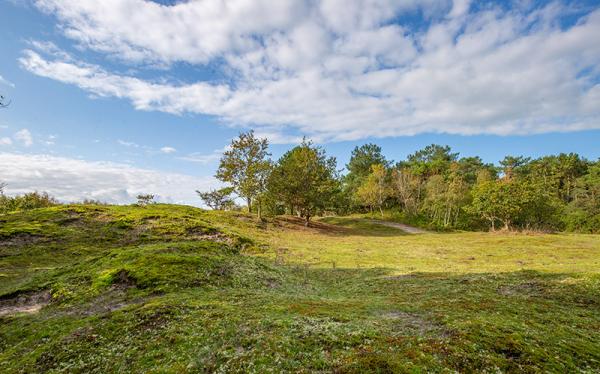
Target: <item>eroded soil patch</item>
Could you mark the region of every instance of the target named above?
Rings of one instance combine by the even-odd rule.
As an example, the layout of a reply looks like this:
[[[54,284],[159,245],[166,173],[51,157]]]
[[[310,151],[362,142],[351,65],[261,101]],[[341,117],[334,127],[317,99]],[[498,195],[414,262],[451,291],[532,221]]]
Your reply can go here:
[[[22,233],[21,234],[17,234],[6,237],[0,237],[0,247],[5,246],[26,246],[38,243],[43,241],[46,239],[42,236]]]
[[[42,308],[50,303],[51,299],[51,295],[49,291],[45,290],[31,293],[21,293],[0,298],[0,316],[10,315],[20,313],[36,313]]]

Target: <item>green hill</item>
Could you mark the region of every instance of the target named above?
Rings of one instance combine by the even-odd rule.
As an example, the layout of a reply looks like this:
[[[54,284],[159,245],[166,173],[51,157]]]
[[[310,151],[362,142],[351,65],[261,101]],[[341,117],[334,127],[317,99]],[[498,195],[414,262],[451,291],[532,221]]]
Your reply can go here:
[[[287,372],[342,372],[473,371],[552,372],[600,371],[600,236],[591,235],[542,235],[467,233],[407,235],[398,230],[358,218],[324,218],[308,229],[292,217],[257,222],[254,217],[239,213],[212,212],[190,207],[170,205],[150,205],[146,207],[73,205],[53,207],[0,216],[0,372]]]

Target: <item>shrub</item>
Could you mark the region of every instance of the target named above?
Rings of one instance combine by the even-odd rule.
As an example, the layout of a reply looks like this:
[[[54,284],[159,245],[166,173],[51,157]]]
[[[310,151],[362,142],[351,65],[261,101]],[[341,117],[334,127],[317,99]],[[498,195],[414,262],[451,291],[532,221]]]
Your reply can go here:
[[[19,195],[12,197],[4,195],[0,195],[0,213],[5,213],[28,210],[39,208],[54,206],[60,203],[46,192],[40,193],[36,192],[27,193],[23,195]]]

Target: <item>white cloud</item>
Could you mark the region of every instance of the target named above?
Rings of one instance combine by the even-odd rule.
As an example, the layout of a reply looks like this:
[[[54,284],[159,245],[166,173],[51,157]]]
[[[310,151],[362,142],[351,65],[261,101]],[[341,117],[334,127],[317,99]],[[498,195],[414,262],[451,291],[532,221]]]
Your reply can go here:
[[[178,157],[178,159],[186,161],[198,163],[203,164],[208,164],[216,161],[220,159],[222,155],[223,151],[221,150],[216,150],[211,153],[207,154],[199,153],[201,152],[196,152],[189,154],[185,156]]]
[[[6,153],[0,153],[0,173],[2,180],[8,184],[6,191],[9,194],[20,194],[33,191],[45,191],[63,201],[80,201],[84,199],[96,199],[111,203],[129,203],[135,201],[135,196],[140,193],[154,193],[158,201],[163,202],[202,205],[195,192],[196,189],[205,190],[221,185],[213,177],[201,177],[136,168],[128,165],[108,162],[92,162],[75,159],[45,155],[29,155]]]
[[[141,147],[136,143],[126,141],[119,139],[118,138],[117,143],[123,146],[137,148]]]
[[[43,141],[44,144],[50,146],[52,146],[56,144],[56,139],[59,138],[55,135],[49,135],[46,140]]]
[[[175,153],[176,151],[176,149],[172,147],[168,146],[167,146],[160,148],[160,152],[163,153],[168,154]]]
[[[27,129],[22,129],[14,134],[13,137],[16,140],[20,142],[25,146],[28,147],[32,145],[33,145],[33,138],[31,132]]]
[[[3,137],[1,138],[0,139],[0,145],[10,145],[12,144],[12,140],[8,137]]]
[[[109,71],[102,67],[79,61],[54,47],[32,45],[35,50],[26,50],[20,61],[24,68],[35,74],[78,86],[94,95],[128,99],[136,109],[162,111],[176,114],[197,113],[218,116],[228,125],[252,127],[277,139],[297,139],[289,133],[308,135],[319,140],[346,140],[436,132],[463,134],[523,134],[600,128],[600,42],[600,8],[590,12],[570,27],[561,27],[559,17],[571,10],[554,2],[538,9],[527,6],[506,10],[489,6],[473,10],[468,0],[443,1],[371,0],[306,2],[302,1],[188,1],[169,7],[142,0],[112,0],[104,2],[89,2],[74,0],[37,0],[37,7],[56,16],[65,35],[84,47],[114,56],[131,64],[169,64],[180,61],[192,64],[217,64],[228,81],[173,84],[167,80],[150,81]],[[421,27],[391,22],[400,15],[423,18]]]
[[[0,83],[8,86],[14,88],[15,86],[16,85],[5,78],[1,75],[0,76]]]

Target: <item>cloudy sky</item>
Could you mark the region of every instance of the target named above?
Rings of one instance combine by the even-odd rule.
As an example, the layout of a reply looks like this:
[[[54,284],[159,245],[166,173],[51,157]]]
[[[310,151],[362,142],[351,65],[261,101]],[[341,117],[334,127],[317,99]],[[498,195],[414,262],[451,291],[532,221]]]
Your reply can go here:
[[[590,1],[351,0],[200,0],[176,1],[112,0],[0,0],[0,92],[12,100],[10,107],[0,110],[0,179],[9,183],[7,191],[13,194],[35,189],[47,191],[66,201],[88,197],[114,202],[128,202],[139,192],[156,193],[162,201],[199,203],[193,191],[219,185],[212,177],[221,151],[240,130],[252,129],[271,140],[274,156],[278,156],[305,135],[326,146],[343,167],[353,146],[377,141],[390,159],[400,159],[429,143],[448,144],[463,155],[479,155],[493,163],[507,154],[539,155],[575,151],[591,159],[600,158],[600,4]]]

